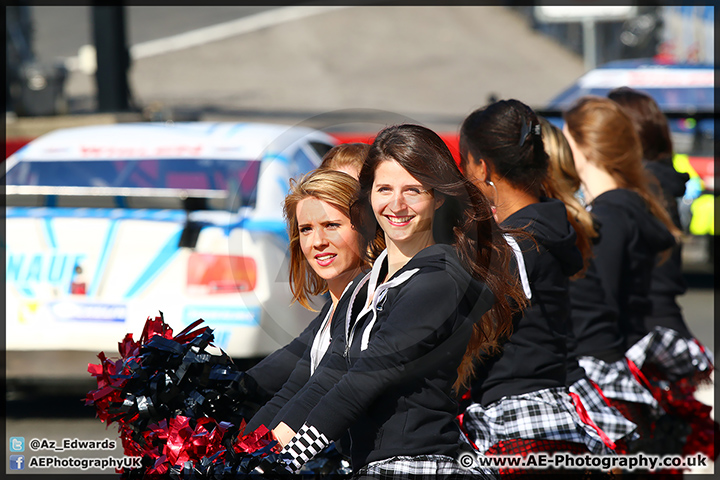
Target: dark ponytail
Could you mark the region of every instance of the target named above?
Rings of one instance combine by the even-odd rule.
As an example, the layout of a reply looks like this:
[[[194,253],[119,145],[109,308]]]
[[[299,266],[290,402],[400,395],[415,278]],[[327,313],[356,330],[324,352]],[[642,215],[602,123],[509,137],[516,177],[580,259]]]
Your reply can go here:
[[[549,161],[544,149],[540,124],[537,115],[530,107],[515,99],[509,99],[496,102],[473,112],[464,120],[460,130],[460,152],[462,164],[465,170],[468,160],[468,153],[472,154],[475,161],[482,159],[487,163],[491,176],[496,175],[503,178],[516,188],[523,189],[537,197],[541,195],[543,182],[547,176]]]

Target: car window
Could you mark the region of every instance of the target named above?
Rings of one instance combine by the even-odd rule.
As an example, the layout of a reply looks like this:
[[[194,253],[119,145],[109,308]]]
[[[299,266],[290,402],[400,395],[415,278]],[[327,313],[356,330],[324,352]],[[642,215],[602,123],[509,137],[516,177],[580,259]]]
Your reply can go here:
[[[318,157],[323,158],[325,155],[333,146],[326,143],[318,142],[310,141],[312,142],[309,142],[310,145],[318,156]]]
[[[304,152],[302,148],[299,148],[294,155],[293,158],[298,173],[303,174],[317,168],[317,164],[313,162],[309,156]]]
[[[260,161],[200,159],[149,159],[145,160],[103,160],[20,162],[7,172],[6,185],[50,187],[111,188],[136,189],[203,190],[225,192],[234,195],[239,192],[243,205],[253,205],[260,167]]]

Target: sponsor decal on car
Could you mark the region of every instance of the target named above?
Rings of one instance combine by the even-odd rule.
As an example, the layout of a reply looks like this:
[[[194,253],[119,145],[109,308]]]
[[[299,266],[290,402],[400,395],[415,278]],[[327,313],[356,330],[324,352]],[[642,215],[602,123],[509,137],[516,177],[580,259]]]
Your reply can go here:
[[[31,253],[17,252],[18,253],[8,252],[6,259],[6,281],[10,284],[14,284],[20,293],[28,297],[34,297],[36,287],[42,284],[50,285],[64,291],[69,291],[77,266],[81,264],[86,255],[79,253],[62,252],[55,250],[56,251]]]
[[[260,313],[259,308],[235,307],[217,306],[213,305],[199,306],[185,306],[183,313],[183,324],[188,325],[198,319],[212,319],[213,326],[235,327],[242,326],[257,326]]]
[[[73,321],[112,322],[125,322],[127,315],[127,306],[120,304],[92,303],[85,303],[66,301],[59,301],[57,302],[50,302],[48,305],[50,311],[54,318],[59,321]]]

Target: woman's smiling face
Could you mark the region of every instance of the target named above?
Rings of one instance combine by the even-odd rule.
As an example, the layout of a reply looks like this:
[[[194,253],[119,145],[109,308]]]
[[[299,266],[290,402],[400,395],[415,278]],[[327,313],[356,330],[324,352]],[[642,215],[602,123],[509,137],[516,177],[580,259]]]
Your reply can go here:
[[[375,170],[370,200],[375,217],[385,234],[386,242],[391,242],[398,246],[405,244],[417,242],[423,243],[427,239],[432,240],[432,228],[434,213],[441,203],[436,201],[432,193],[428,190],[395,160],[384,160],[379,163]]]

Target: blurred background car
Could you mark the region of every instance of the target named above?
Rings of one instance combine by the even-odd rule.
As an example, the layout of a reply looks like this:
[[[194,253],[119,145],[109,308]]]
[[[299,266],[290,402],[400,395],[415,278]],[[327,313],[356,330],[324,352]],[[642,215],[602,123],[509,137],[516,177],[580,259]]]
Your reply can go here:
[[[688,241],[701,244],[702,261],[712,263],[714,256],[714,213],[717,194],[714,189],[714,64],[668,64],[664,59],[650,59],[635,59],[610,62],[586,73],[552,99],[541,112],[557,126],[562,127],[561,113],[570,107],[579,98],[586,95],[606,96],[614,88],[625,86],[642,91],[652,96],[668,119],[675,152],[673,161],[676,171],[689,173],[685,195],[677,200],[684,231],[694,237]]]
[[[6,242],[6,345],[9,382],[59,375],[87,375],[85,369],[100,350],[113,354],[127,332],[141,333],[146,318],[162,312],[176,332],[202,317],[215,331],[215,344],[238,359],[260,358],[288,342],[304,328],[313,315],[298,305],[293,305],[287,280],[288,240],[281,207],[290,179],[318,167],[322,156],[337,142],[330,136],[314,129],[273,124],[182,122],[126,124],[60,129],[34,140],[6,160],[7,237]]]

